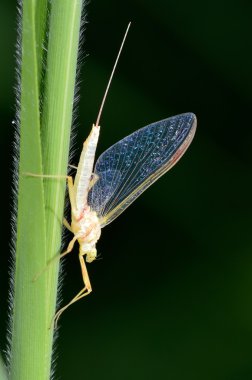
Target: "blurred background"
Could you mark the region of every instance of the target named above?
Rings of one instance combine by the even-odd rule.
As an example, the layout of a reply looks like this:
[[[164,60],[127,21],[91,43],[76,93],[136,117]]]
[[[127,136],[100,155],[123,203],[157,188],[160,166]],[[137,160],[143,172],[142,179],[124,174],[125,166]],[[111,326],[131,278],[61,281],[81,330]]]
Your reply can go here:
[[[174,169],[156,183],[114,222],[104,229],[97,248],[102,258],[88,266],[94,292],[84,300],[74,305],[62,316],[57,348],[58,363],[55,378],[80,380],[115,379],[150,380],[154,379],[246,380],[252,378],[252,256],[251,217],[251,148],[252,128],[251,124],[252,76],[251,22],[252,2],[245,0],[238,1],[160,0],[127,0],[123,2],[95,0],[86,7],[87,20],[83,53],[85,57],[81,73],[81,97],[77,113],[77,136],[74,162],[77,163],[82,144],[96,118],[101,99],[127,23],[133,21],[106,104],[101,121],[102,129],[98,155],[115,142],[144,125],[177,114],[190,111],[197,115],[198,127],[194,141],[186,154]],[[4,350],[7,314],[8,262],[9,258],[11,179],[14,106],[16,19],[15,1],[2,0],[0,4],[0,98],[1,134],[0,145],[1,176],[0,333],[0,349]],[[77,254],[68,256],[64,266],[65,275],[62,295],[64,304],[81,289],[82,283]]]

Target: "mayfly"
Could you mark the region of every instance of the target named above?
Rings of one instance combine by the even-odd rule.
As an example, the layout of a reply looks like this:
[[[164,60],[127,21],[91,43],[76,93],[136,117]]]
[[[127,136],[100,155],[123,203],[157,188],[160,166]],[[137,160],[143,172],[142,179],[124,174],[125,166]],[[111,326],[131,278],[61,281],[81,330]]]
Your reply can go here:
[[[83,289],[65,306],[58,311],[54,317],[55,323],[66,308],[90,293],[92,289],[84,258],[89,263],[96,259],[96,244],[101,234],[101,229],[110,223],[116,218],[145,190],[161,176],[174,166],[190,145],[196,130],[196,116],[191,113],[182,114],[150,124],[140,129],[113,145],[100,156],[94,166],[95,153],[99,135],[101,114],[109,87],[130,26],[129,24],[126,31],[113,68],[101,105],[96,122],[84,144],[74,181],[69,175],[67,179],[71,209],[71,225],[64,219],[64,224],[74,235],[68,246],[67,250],[60,255],[60,258],[71,252],[76,241],[79,243],[79,257],[84,285]]]

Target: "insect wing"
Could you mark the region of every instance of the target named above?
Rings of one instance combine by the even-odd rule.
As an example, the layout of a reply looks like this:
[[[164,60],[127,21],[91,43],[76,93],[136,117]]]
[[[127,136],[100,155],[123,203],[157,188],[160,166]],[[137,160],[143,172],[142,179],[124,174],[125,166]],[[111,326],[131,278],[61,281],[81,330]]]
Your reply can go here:
[[[91,189],[88,196],[88,202],[92,210],[96,211],[102,227],[110,223],[118,216],[147,188],[162,175],[170,169],[176,163],[186,150],[192,141],[196,128],[196,116],[191,113],[186,113],[153,123],[135,132],[116,143],[104,152],[98,159],[95,166],[94,173],[98,176],[98,180]]]

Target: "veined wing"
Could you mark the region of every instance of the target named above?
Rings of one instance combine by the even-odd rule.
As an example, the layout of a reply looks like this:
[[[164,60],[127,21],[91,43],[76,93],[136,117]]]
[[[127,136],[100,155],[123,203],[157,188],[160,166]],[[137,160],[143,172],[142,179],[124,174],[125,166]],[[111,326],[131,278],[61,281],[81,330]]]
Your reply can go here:
[[[143,128],[136,131],[118,142],[105,151],[98,159],[95,166],[94,173],[98,176],[98,180],[91,189],[88,196],[88,202],[92,210],[96,211],[102,227],[110,223],[118,216],[146,189],[155,181],[175,164],[184,153],[192,141],[196,128],[196,116],[191,113],[186,113],[153,123]]]

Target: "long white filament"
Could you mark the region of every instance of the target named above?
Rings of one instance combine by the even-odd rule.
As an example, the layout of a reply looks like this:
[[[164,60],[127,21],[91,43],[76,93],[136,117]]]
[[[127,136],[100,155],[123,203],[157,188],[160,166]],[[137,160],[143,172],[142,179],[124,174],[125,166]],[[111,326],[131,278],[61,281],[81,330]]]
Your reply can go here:
[[[122,50],[128,33],[131,23],[132,22],[129,22],[120,47],[116,60],[111,73],[106,89],[103,97],[102,101],[97,118],[96,123],[95,125],[98,126],[100,121],[101,116],[104,105],[111,82],[116,68],[120,55]]]

